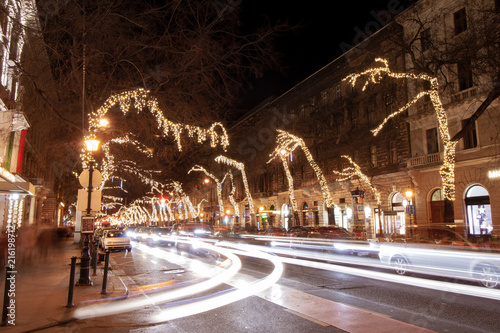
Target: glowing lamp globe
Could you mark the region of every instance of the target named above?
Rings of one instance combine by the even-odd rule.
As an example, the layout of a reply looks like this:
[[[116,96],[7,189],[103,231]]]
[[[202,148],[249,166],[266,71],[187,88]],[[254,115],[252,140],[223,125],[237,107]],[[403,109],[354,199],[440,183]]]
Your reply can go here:
[[[97,151],[97,150],[99,146],[99,141],[95,139],[87,139],[89,140],[85,140],[85,144],[87,151]]]

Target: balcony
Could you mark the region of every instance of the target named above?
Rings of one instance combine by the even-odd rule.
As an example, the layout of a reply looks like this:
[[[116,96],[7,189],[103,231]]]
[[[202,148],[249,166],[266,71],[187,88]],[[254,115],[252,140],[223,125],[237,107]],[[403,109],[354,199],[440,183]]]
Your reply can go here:
[[[473,87],[459,92],[453,95],[452,97],[452,101],[457,102],[458,102],[467,98],[476,96],[477,92],[477,87]]]
[[[441,163],[443,159],[442,157],[442,153],[433,153],[435,154],[430,154],[422,156],[412,157],[414,158],[409,159],[408,167],[410,168],[414,167],[425,166],[433,164],[437,164]]]

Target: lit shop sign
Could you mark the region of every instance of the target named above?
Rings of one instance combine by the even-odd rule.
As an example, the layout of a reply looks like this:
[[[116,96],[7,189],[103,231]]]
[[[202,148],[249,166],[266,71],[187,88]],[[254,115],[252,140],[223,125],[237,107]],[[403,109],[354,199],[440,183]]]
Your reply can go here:
[[[500,170],[491,170],[489,171],[488,172],[488,178],[500,178]]]

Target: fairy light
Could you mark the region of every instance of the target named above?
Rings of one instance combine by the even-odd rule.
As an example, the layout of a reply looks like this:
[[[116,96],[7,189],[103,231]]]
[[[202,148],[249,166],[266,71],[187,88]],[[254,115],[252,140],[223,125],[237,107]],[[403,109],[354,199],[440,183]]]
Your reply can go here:
[[[168,185],[172,187],[175,193],[179,196],[180,200],[182,200],[186,218],[188,217],[187,214],[188,209],[194,219],[195,218],[199,216],[195,209],[188,196],[184,192],[180,183],[176,181],[171,181]]]
[[[335,205],[331,196],[328,188],[328,184],[321,170],[314,160],[312,155],[302,139],[287,132],[283,130],[278,130],[277,143],[277,147],[270,155],[271,159],[266,163],[269,163],[278,156],[283,159],[283,155],[281,152],[284,150],[292,153],[296,148],[300,146],[310,165],[314,171],[319,182],[322,194],[325,204],[329,208],[335,207]],[[293,193],[293,178],[287,174],[288,181],[292,180],[292,189],[288,191]],[[285,168],[286,171],[289,168]]]
[[[290,200],[290,202],[292,206],[292,211],[296,212],[297,210],[298,212],[298,207],[296,199],[294,195],[294,184],[293,177],[291,173],[287,162],[285,156],[289,154],[287,150],[285,149],[281,149],[280,152],[279,156],[282,162],[286,177],[287,177],[288,187],[288,192]]]
[[[233,205],[234,211],[234,215],[238,217],[240,217],[240,214],[239,207],[234,198],[236,188],[234,184],[234,178],[231,170],[229,170],[228,173],[230,177],[230,182],[231,190],[229,196],[229,200],[232,205]]]
[[[182,151],[181,138],[184,130],[189,137],[196,137],[198,143],[204,143],[209,137],[211,147],[214,148],[221,144],[225,152],[229,143],[227,132],[224,126],[219,122],[215,122],[207,129],[196,126],[172,122],[164,117],[157,100],[151,96],[149,91],[141,88],[135,90],[123,92],[109,97],[99,109],[91,113],[89,121],[89,129],[91,133],[95,132],[100,126],[100,122],[111,108],[118,105],[121,111],[125,114],[129,112],[132,106],[139,112],[147,107],[155,119],[159,130],[161,130],[165,136],[173,135],[179,151]]]
[[[195,165],[188,171],[188,175],[192,171],[203,172],[206,176],[210,178],[216,183],[217,187],[217,192],[216,190],[219,208],[220,216],[223,216],[224,214],[223,202],[222,197],[222,183],[225,181],[227,174],[224,177],[222,181],[217,178],[212,174],[207,171],[206,169],[201,166],[197,165]]]
[[[388,61],[384,59],[378,58],[374,60],[383,64],[384,66],[368,69],[360,73],[351,74],[343,79],[355,86],[357,79],[363,76],[368,76],[363,86],[362,91],[364,91],[369,83],[378,84],[384,75],[397,79],[410,79],[423,80],[430,83],[430,88],[419,93],[409,102],[385,118],[381,124],[371,132],[376,136],[387,122],[392,118],[405,111],[418,101],[421,97],[429,96],[435,111],[438,122],[440,136],[442,140],[444,148],[443,157],[443,164],[439,170],[443,185],[443,194],[446,199],[453,201],[455,197],[454,171],[455,167],[455,153],[457,141],[451,141],[450,137],[447,117],[439,95],[439,84],[437,78],[424,74],[398,73],[393,73],[389,68]]]
[[[380,193],[372,184],[368,177],[363,173],[362,173],[361,169],[358,164],[355,163],[350,157],[346,155],[342,155],[341,157],[347,159],[352,166],[345,168],[341,171],[332,170],[334,173],[344,177],[336,180],[339,181],[343,181],[348,180],[356,176],[358,177],[367,184],[374,195],[377,203],[379,206],[381,203],[381,197]]]
[[[246,196],[247,196],[249,207],[249,211],[251,216],[255,216],[254,206],[252,197],[249,188],[245,170],[244,165],[244,164],[235,160],[229,158],[222,155],[220,155],[215,158],[216,163],[223,164],[233,167],[237,169],[241,172],[242,177]]]

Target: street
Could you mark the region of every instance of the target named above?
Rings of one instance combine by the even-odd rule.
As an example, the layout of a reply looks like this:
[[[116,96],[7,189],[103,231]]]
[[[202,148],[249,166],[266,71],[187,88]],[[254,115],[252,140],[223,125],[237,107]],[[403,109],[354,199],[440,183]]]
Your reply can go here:
[[[384,332],[399,330],[418,332],[420,328],[440,332],[496,332],[500,329],[498,300],[436,290],[388,281],[391,277],[402,278],[381,268],[362,268],[371,263],[378,264],[378,259],[349,256],[339,257],[348,263],[312,261],[311,266],[342,267],[348,271],[352,269],[356,275],[330,270],[302,266],[307,261],[290,257],[283,260],[298,264],[284,264],[284,270],[277,283],[259,293],[257,284],[253,284],[255,292],[246,288],[250,296],[241,298],[238,293],[242,283],[260,283],[271,276],[277,269],[276,264],[266,259],[239,254],[243,265],[236,275],[209,289],[196,291],[161,302],[155,298],[159,294],[168,294],[176,290],[206,283],[211,280],[218,280],[224,273],[223,258],[209,252],[190,247],[149,246],[143,243],[133,242],[133,252],[114,252],[110,255],[113,274],[118,275],[129,290],[129,299],[115,301],[116,305],[130,304],[113,310],[103,307],[92,311],[92,317],[80,319],[71,325],[71,332],[85,331],[140,332],[329,332],[357,331]],[[449,279],[423,279],[415,275],[407,278],[447,285],[453,282]],[[497,292],[466,281],[460,281],[459,289],[468,288]],[[362,277],[363,271],[368,276],[373,273],[387,276],[387,280]],[[112,315],[105,315],[108,310],[118,312]]]

